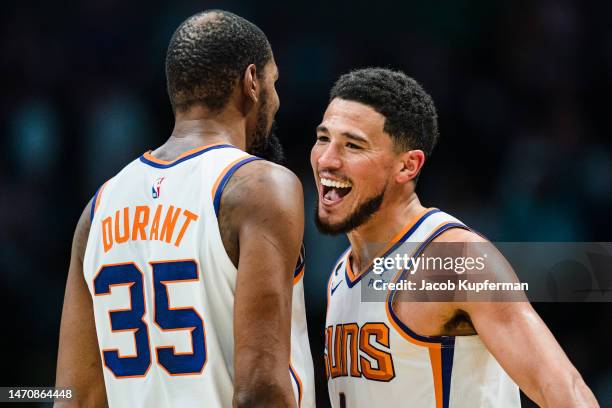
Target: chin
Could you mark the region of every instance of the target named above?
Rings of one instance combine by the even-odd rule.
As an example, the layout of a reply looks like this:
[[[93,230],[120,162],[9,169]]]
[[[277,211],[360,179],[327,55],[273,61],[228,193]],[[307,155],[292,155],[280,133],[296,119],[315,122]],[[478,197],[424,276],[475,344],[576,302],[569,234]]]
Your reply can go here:
[[[336,235],[348,232],[343,228],[344,222],[344,218],[331,216],[326,211],[318,210],[315,219],[315,224],[320,232],[327,235]]]
[[[333,226],[342,222],[342,217],[334,211],[321,208],[318,211],[318,217],[321,223],[325,224],[326,225]]]

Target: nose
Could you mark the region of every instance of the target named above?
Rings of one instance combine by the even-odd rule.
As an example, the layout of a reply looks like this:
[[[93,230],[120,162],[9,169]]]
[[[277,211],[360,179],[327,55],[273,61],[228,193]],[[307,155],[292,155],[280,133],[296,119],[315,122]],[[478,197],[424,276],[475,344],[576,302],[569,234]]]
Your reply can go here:
[[[335,143],[330,143],[323,147],[317,160],[319,170],[339,170],[342,166],[342,162],[340,154],[337,147]]]

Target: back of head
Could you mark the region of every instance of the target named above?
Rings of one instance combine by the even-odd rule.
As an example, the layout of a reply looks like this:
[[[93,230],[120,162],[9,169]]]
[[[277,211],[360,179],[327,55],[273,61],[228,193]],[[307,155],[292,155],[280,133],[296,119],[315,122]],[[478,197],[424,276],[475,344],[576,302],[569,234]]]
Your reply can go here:
[[[252,23],[230,12],[219,10],[208,10],[190,17],[180,25],[173,35],[168,48],[166,59],[166,67],[167,87],[171,103],[174,111],[183,111],[193,105],[198,104],[212,111],[219,111],[225,107],[235,86],[241,79],[247,66],[254,63],[259,74],[272,55],[271,47],[264,33]]]
[[[438,138],[437,115],[433,101],[429,94],[413,79],[401,72],[382,68],[366,68],[352,71],[340,77],[333,87],[330,93],[330,101],[337,98],[358,102],[371,107],[385,117],[384,131],[390,135],[399,151],[416,150],[422,150],[426,157],[430,156]]]

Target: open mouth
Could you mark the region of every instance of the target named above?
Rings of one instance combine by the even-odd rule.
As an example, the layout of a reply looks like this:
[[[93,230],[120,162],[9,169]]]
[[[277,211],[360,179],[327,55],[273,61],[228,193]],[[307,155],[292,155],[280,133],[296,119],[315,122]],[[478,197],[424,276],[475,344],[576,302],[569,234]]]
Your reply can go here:
[[[343,181],[338,181],[325,178],[321,178],[322,194],[322,200],[325,204],[332,205],[339,203],[352,189],[352,184],[349,180]]]

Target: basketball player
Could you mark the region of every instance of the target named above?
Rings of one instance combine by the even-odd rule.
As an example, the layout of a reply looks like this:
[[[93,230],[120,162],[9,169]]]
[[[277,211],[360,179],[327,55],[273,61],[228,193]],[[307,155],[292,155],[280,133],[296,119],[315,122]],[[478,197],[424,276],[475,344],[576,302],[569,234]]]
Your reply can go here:
[[[530,398],[542,407],[597,407],[597,402],[550,332],[528,302],[400,302],[389,291],[386,302],[362,302],[362,286],[371,283],[373,258],[383,256],[392,258],[404,241],[422,243],[412,256],[428,255],[431,242],[477,243],[485,241],[455,218],[439,210],[422,207],[415,192],[416,179],[437,140],[437,116],[431,97],[412,79],[400,72],[377,68],[357,70],[342,76],[331,89],[330,102],[317,131],[317,139],[311,153],[311,161],[318,190],[316,221],[321,231],[331,234],[346,233],[351,245],[334,267],[328,285],[328,308],[326,322],[326,365],[330,398],[333,407],[353,407],[476,408],[482,407],[501,408],[520,406],[519,386]],[[388,250],[377,254],[371,249],[378,243],[387,243]],[[398,279],[404,271],[400,270],[386,280]]]
[[[303,230],[303,199],[301,186],[296,176],[283,167],[255,156],[273,159],[282,151],[270,130],[280,103],[274,86],[279,74],[269,44],[263,32],[247,20],[225,11],[208,11],[188,18],[173,34],[166,57],[167,87],[176,119],[173,133],[164,145],[137,158],[102,186],[82,214],[75,231],[61,326],[56,386],[73,388],[75,397],[68,405],[126,407],[279,407],[314,407],[313,371],[306,328],[303,292],[303,258],[300,253]]]

